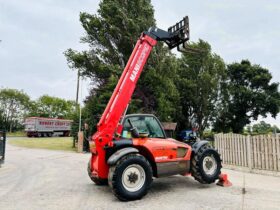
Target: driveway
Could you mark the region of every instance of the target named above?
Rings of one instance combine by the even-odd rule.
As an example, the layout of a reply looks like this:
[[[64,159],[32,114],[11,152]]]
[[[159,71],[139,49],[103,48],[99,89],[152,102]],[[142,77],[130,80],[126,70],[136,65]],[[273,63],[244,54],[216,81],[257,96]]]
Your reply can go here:
[[[114,197],[108,186],[95,186],[88,177],[86,170],[87,163],[90,156],[89,154],[79,154],[72,152],[56,151],[37,149],[29,149],[12,146],[8,144],[7,147],[5,164],[0,169],[0,209],[6,210],[23,209],[29,210],[48,209],[66,210],[77,209],[157,209],[248,209],[279,209],[280,205],[280,177],[267,176],[229,170],[222,170],[228,174],[234,186],[226,188],[214,185],[202,185],[197,182],[191,177],[173,176],[154,180],[152,187],[149,193],[141,200],[129,202],[121,202]],[[245,182],[246,193],[242,194],[242,187]]]

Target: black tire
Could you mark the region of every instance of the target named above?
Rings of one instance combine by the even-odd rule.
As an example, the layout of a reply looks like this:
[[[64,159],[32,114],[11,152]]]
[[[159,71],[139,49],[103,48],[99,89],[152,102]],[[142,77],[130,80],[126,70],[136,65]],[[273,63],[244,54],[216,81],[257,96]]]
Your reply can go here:
[[[191,173],[194,178],[199,182],[203,184],[210,184],[216,181],[221,173],[221,167],[222,169],[221,160],[219,153],[208,144],[206,144],[201,147],[196,154],[193,155],[191,162]],[[211,172],[205,170],[206,165],[203,168],[203,164],[208,164],[206,163],[207,159],[209,163],[210,163],[209,168],[214,167]],[[216,163],[216,168],[215,166]]]
[[[152,181],[152,175],[153,177],[152,169],[150,163],[146,159],[146,158],[141,155],[137,154],[130,154],[125,156],[118,161],[115,165],[110,167],[108,179],[109,184],[113,191],[113,192],[118,199],[122,201],[127,201],[139,199],[146,195],[151,185]],[[127,175],[130,176],[126,181],[124,177],[125,173],[129,173],[129,170],[133,170],[137,170],[132,173],[132,171]],[[136,184],[135,188],[131,187],[128,191],[129,186],[126,186],[125,182],[132,184]],[[138,172],[143,174],[140,179],[137,174]],[[128,179],[132,179],[132,181],[130,180]]]
[[[63,135],[64,137],[68,137],[70,133],[71,132],[67,131],[63,133]]]
[[[89,177],[96,185],[108,185],[108,179],[103,179],[95,177],[94,177],[91,175],[90,162],[89,160],[87,169]]]

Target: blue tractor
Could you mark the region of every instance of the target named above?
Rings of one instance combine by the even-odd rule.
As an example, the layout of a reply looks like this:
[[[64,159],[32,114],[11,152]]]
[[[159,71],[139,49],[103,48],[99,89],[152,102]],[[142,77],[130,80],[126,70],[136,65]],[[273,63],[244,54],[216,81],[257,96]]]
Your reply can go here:
[[[178,136],[178,140],[183,141],[185,143],[190,144],[188,145],[193,145],[196,141],[198,137],[197,134],[197,132],[193,130],[184,130],[180,132]]]

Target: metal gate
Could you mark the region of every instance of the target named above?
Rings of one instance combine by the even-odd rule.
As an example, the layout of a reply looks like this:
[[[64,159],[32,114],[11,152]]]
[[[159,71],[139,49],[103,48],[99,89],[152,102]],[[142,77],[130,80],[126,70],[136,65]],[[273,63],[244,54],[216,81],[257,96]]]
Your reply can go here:
[[[5,155],[5,151],[6,137],[6,133],[2,131],[0,131],[0,166],[3,162],[4,164]]]

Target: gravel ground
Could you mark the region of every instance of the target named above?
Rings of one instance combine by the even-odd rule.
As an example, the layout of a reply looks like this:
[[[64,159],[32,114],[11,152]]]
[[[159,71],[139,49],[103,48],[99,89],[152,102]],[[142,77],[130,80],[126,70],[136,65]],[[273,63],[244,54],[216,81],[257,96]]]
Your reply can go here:
[[[141,200],[129,202],[121,202],[115,198],[108,186],[95,186],[87,176],[86,167],[90,154],[79,154],[72,152],[44,150],[40,149],[29,149],[12,146],[8,144],[7,147],[5,164],[0,169],[0,209],[7,210],[21,209],[32,210],[55,209],[59,210],[86,209],[162,209],[259,209],[280,209],[280,177],[268,176],[224,169],[223,172],[228,173],[229,177],[233,184],[233,187],[219,187],[214,184],[210,185],[202,185],[197,182],[191,177],[173,176],[154,180],[152,187],[149,193]],[[245,187],[246,193],[242,195],[242,188],[245,182]]]

